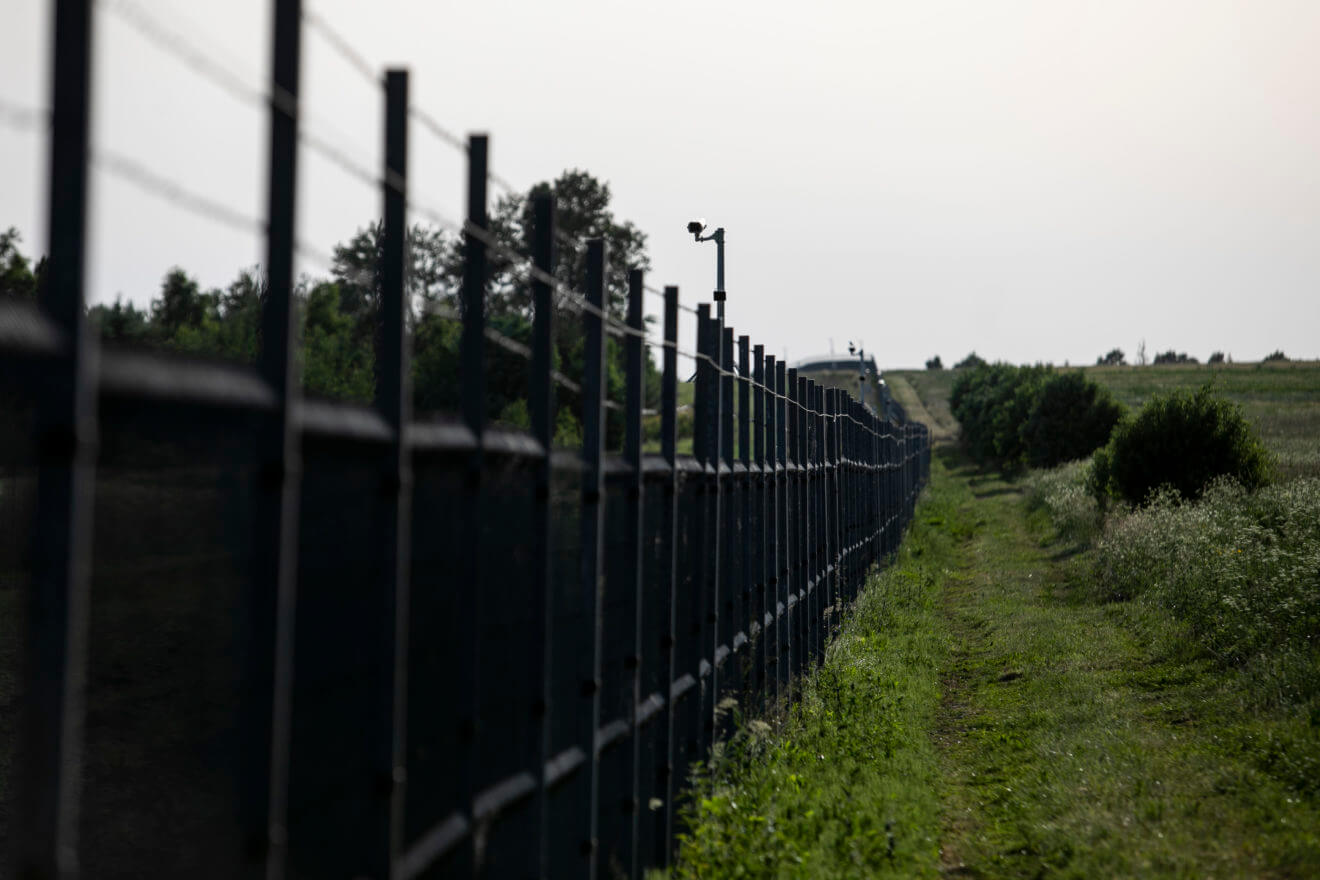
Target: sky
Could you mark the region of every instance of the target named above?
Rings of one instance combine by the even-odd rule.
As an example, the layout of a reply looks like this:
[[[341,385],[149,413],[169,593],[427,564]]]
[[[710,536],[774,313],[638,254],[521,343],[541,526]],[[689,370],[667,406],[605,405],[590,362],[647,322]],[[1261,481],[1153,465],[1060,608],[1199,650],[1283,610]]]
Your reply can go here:
[[[948,365],[970,352],[1014,362],[1091,363],[1111,348],[1184,351],[1203,360],[1214,350],[1246,362],[1280,349],[1291,357],[1320,358],[1320,4],[1311,0],[989,0],[726,2],[304,0],[305,7],[341,33],[372,68],[409,68],[413,103],[453,133],[489,132],[492,170],[521,188],[578,167],[610,183],[615,213],[648,234],[652,285],[678,284],[685,303],[708,300],[715,281],[715,245],[693,243],[684,226],[698,216],[727,231],[728,324],[790,360],[861,342],[883,367],[913,367],[938,353]],[[257,92],[266,86],[270,34],[267,1],[99,0],[94,65],[93,148],[124,156],[245,218],[263,215],[266,113],[258,103],[237,99],[143,37],[129,22],[149,20],[176,45],[191,46]],[[182,266],[207,286],[221,286],[261,258],[261,236],[190,214],[99,169],[93,179],[89,299],[147,303],[172,265]],[[307,128],[369,170],[381,166],[381,92],[312,28],[304,32],[303,93]],[[379,213],[379,191],[304,148],[300,160],[299,237],[325,254]],[[5,0],[0,45],[0,108],[48,106],[50,1]],[[11,124],[0,114],[0,226],[18,226],[29,253],[44,251],[45,133]],[[432,214],[461,219],[465,176],[462,154],[415,123],[410,130],[410,194]],[[326,273],[310,255],[298,271]]]

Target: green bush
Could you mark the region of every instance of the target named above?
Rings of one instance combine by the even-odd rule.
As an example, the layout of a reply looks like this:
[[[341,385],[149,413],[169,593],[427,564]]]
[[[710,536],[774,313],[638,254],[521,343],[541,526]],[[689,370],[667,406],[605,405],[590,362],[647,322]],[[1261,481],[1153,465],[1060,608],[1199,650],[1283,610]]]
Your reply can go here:
[[[1122,410],[1108,393],[1079,373],[1055,373],[1051,367],[996,364],[963,371],[953,384],[949,405],[962,428],[962,439],[973,456],[983,462],[994,462],[1009,471],[1024,466],[1049,467],[1084,457],[1105,443]]]
[[[1106,495],[1116,496],[1134,504],[1144,503],[1154,490],[1168,486],[1184,498],[1197,499],[1214,478],[1228,476],[1249,490],[1268,483],[1273,469],[1267,451],[1235,404],[1213,395],[1208,384],[1193,394],[1182,390],[1152,397],[1135,418],[1119,423],[1106,447],[1093,458],[1091,486],[1103,504]]]
[[[1051,467],[1088,456],[1098,448],[1105,445],[1122,414],[1122,408],[1110,393],[1077,371],[1052,375],[1041,385],[1030,415],[1020,429],[1027,463],[1033,467]]]

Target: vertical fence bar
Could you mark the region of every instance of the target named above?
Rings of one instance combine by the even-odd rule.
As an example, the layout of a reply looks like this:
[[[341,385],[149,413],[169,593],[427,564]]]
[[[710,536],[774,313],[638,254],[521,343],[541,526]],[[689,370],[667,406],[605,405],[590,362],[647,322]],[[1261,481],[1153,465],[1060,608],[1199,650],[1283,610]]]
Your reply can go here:
[[[591,311],[583,311],[585,336],[583,387],[583,460],[581,538],[580,542],[582,597],[592,615],[591,644],[582,646],[583,667],[581,671],[583,701],[578,708],[582,738],[580,745],[587,757],[585,785],[579,789],[585,802],[573,805],[573,810],[585,810],[583,834],[579,847],[584,860],[582,871],[590,877],[596,877],[596,865],[599,765],[596,735],[600,723],[601,633],[604,585],[602,581],[604,516],[603,493],[603,460],[605,440],[605,339],[603,318]],[[588,302],[598,310],[604,310],[606,245],[602,239],[588,241],[586,291]]]
[[[719,535],[718,573],[719,605],[717,611],[719,623],[715,666],[718,686],[716,710],[717,722],[723,714],[723,723],[717,723],[716,736],[727,734],[732,716],[720,705],[728,699],[738,699],[738,688],[741,678],[737,671],[739,623],[741,619],[741,590],[739,571],[740,554],[732,548],[738,537],[737,528],[737,505],[739,486],[734,459],[734,392],[733,371],[734,331],[721,324],[719,342],[720,362],[723,372],[720,378],[720,453],[717,465],[720,488],[718,495],[719,515],[715,524]]]
[[[403,784],[405,767],[406,679],[412,475],[411,460],[405,437],[411,413],[411,393],[407,331],[409,307],[406,294],[407,222],[406,214],[408,73],[392,69],[386,73],[385,173],[381,263],[380,346],[376,362],[376,409],[392,430],[392,438],[382,457],[380,479],[386,502],[380,507],[379,614],[380,678],[377,682],[377,699],[372,761],[375,778],[372,823],[366,867],[373,876],[388,876],[402,841]]]
[[[753,594],[757,579],[753,571],[755,514],[753,501],[755,480],[751,456],[750,338],[742,334],[738,339],[738,455],[740,474],[738,493],[740,564],[741,610],[738,627],[745,638],[740,650],[740,690],[744,712],[749,713],[753,710],[753,695],[755,691],[755,647],[759,640],[755,638],[758,627],[752,627],[757,617],[757,604]]]
[[[769,531],[771,520],[766,516],[771,495],[771,479],[766,468],[766,429],[768,420],[764,347],[759,344],[754,347],[752,354],[754,391],[753,450],[755,468],[754,487],[754,550],[756,623],[759,629],[755,653],[755,686],[761,709],[770,703],[773,676],[768,665],[774,654],[772,646],[773,631],[771,610],[773,606],[773,592],[769,586],[773,563],[771,537]]]
[[[664,340],[661,403],[661,433],[662,455],[670,469],[666,479],[662,531],[659,537],[662,556],[668,567],[660,579],[667,585],[669,595],[667,629],[661,636],[661,656],[667,664],[665,683],[669,687],[678,677],[674,651],[677,620],[677,609],[674,600],[677,576],[676,547],[678,485],[677,450],[677,371],[678,287],[668,286],[664,289]],[[656,865],[667,870],[670,863],[671,842],[674,838],[674,799],[677,775],[674,771],[674,739],[675,717],[673,692],[667,689],[665,696],[663,739],[657,749],[660,755],[657,789],[662,792],[662,809],[656,811]]]
[[[692,539],[696,547],[698,560],[691,613],[697,638],[696,658],[700,705],[695,733],[698,754],[704,754],[709,742],[707,735],[708,726],[713,724],[712,667],[716,602],[712,586],[715,575],[712,508],[711,496],[715,493],[712,466],[717,467],[718,390],[715,367],[718,362],[718,346],[711,341],[717,334],[708,303],[698,305],[697,326],[698,361],[694,402],[694,454],[700,467],[693,520],[699,525]]]
[[[97,423],[95,389],[96,351],[84,318],[93,13],[91,0],[59,0],[54,5],[54,55],[49,177],[49,274],[39,300],[41,310],[65,335],[65,355],[49,367],[37,407],[38,476],[24,662],[26,709],[22,720],[14,837],[18,876],[73,876],[77,870],[77,850],[94,475]]]
[[[798,674],[802,649],[800,630],[803,609],[799,606],[801,585],[800,575],[801,549],[799,530],[801,521],[798,443],[800,429],[797,369],[786,369],[785,393],[787,398],[786,410],[785,453],[787,476],[786,540],[787,558],[786,584],[788,667],[787,671],[791,692],[796,692],[792,687],[792,678]]]
[[[620,514],[626,523],[627,557],[632,562],[629,579],[609,587],[614,596],[611,601],[619,606],[618,621],[628,620],[631,628],[630,647],[622,659],[627,682],[626,706],[629,733],[627,741],[610,746],[619,753],[611,758],[612,778],[602,778],[600,800],[600,835],[596,871],[602,878],[620,870],[630,877],[637,877],[638,795],[638,764],[641,730],[637,722],[637,709],[640,699],[640,665],[643,618],[643,505],[642,428],[643,392],[643,272],[633,268],[628,275],[627,325],[635,331],[624,340],[625,370],[625,429],[623,458],[629,469],[625,508]]]
[[[825,413],[826,447],[825,455],[826,469],[825,504],[826,548],[827,564],[830,568],[830,622],[832,631],[837,631],[841,606],[839,590],[838,496],[837,485],[837,388],[828,388],[825,393]]]
[[[298,118],[296,111],[300,90],[301,0],[277,0],[273,7],[271,92],[287,96],[286,104],[271,103],[268,180],[267,289],[261,305],[258,371],[276,397],[276,409],[258,427],[252,573],[248,585],[249,633],[243,683],[240,731],[244,764],[240,781],[240,809],[251,874],[277,878],[284,874],[292,673],[292,646],[296,577],[300,451],[290,403],[300,384],[293,353],[296,337],[293,308]]]
[[[824,623],[825,609],[828,603],[828,589],[825,571],[823,488],[823,387],[812,382],[812,409],[813,521],[812,543],[813,549],[813,569],[816,597],[814,604],[813,628],[815,632],[816,658],[817,664],[823,659],[827,635]]]
[[[799,375],[797,381],[797,406],[795,424],[797,435],[795,445],[799,470],[797,506],[799,511],[797,532],[799,609],[798,626],[800,648],[797,657],[797,674],[802,675],[806,674],[814,648],[811,641],[810,610],[810,551],[809,538],[811,513],[809,499],[809,420],[807,414],[809,403],[808,379]]]
[[[533,770],[536,787],[533,797],[531,821],[537,838],[527,846],[526,874],[541,877],[546,871],[547,831],[546,811],[547,797],[543,768],[550,755],[550,732],[548,720],[550,705],[553,638],[551,504],[554,389],[551,373],[553,360],[554,310],[551,285],[534,276],[531,286],[533,304],[532,357],[529,375],[529,422],[532,433],[542,448],[542,459],[537,469],[531,540],[534,544],[532,566],[536,580],[533,591],[542,626],[532,629],[532,637],[541,641],[528,647],[528,657],[540,657],[539,698],[532,708],[536,718],[537,731],[526,760]],[[555,272],[555,202],[553,194],[543,192],[532,196],[532,258],[535,266],[548,277]]]
[[[775,427],[776,465],[776,515],[777,583],[776,587],[777,617],[777,672],[778,692],[782,699],[789,697],[790,663],[791,654],[789,621],[790,561],[789,503],[788,446],[787,423],[788,411],[786,365],[782,362],[774,362],[776,398]]]

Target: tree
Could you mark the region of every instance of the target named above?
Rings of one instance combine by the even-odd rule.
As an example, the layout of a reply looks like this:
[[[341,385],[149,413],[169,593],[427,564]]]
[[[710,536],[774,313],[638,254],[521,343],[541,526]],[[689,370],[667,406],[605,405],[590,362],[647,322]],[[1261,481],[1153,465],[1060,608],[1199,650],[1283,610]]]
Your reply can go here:
[[[151,322],[154,336],[163,343],[188,350],[197,350],[193,339],[200,334],[209,318],[218,317],[218,296],[202,292],[196,280],[188,276],[184,270],[176,266],[167,273],[162,282],[160,297],[151,303]]]
[[[135,344],[145,343],[150,338],[149,316],[146,312],[137,310],[130,302],[126,303],[122,301],[122,297],[117,296],[112,306],[100,305],[93,306],[88,313],[89,322],[99,331],[100,338],[108,342]]]
[[[1263,362],[1285,362],[1289,360],[1282,350],[1276,350],[1266,356],[1263,360]]]
[[[1114,348],[1104,356],[1097,359],[1097,365],[1104,366],[1121,366],[1126,364],[1125,353],[1119,348]]]
[[[1153,362],[1155,365],[1166,364],[1194,364],[1198,363],[1197,359],[1185,353],[1179,353],[1171,350],[1156,355]]]
[[[1207,361],[1208,364],[1221,364],[1225,362],[1225,354],[1221,351],[1214,351],[1209,357]]]
[[[943,365],[940,357],[938,354],[924,363],[927,370],[943,370]]]
[[[961,361],[955,365],[955,369],[974,368],[987,365],[985,360],[972,351]]]
[[[28,258],[19,251],[18,245],[21,240],[20,234],[16,228],[11,227],[0,233],[0,295],[23,299],[35,299],[41,283],[45,276],[46,262],[44,257],[39,260],[35,271],[30,267]]]
[[[1146,344],[1144,337],[1140,342],[1137,351],[1137,365],[1144,366],[1148,364]]]

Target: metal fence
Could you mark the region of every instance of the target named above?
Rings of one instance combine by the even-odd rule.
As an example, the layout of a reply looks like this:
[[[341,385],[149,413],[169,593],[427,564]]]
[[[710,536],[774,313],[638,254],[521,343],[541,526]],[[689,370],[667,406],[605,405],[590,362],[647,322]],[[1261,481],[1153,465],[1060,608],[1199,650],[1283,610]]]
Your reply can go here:
[[[12,467],[4,498],[11,522],[30,530],[25,566],[0,584],[0,614],[14,613],[16,729],[0,726],[5,837],[18,876],[631,876],[669,861],[680,822],[674,807],[688,770],[743,716],[792,697],[795,678],[822,661],[827,641],[873,565],[895,550],[929,468],[929,436],[921,425],[884,423],[841,390],[816,386],[698,307],[693,456],[677,454],[678,289],[664,289],[661,452],[643,453],[643,275],[631,272],[626,323],[606,310],[604,243],[590,242],[584,290],[575,296],[586,340],[581,449],[554,449],[553,303],[567,294],[555,281],[554,203],[535,200],[535,248],[528,275],[534,310],[527,433],[487,425],[485,296],[488,252],[486,138],[470,138],[461,353],[462,409],[451,418],[419,422],[411,415],[405,266],[408,82],[400,70],[386,76],[382,287],[375,405],[368,407],[304,400],[297,382],[293,263],[301,9],[297,0],[275,2],[265,302],[256,368],[98,349],[86,326],[84,295],[92,11],[90,0],[57,2],[51,145],[49,273],[36,310],[0,302],[0,362]],[[622,338],[627,362],[623,455],[604,453],[606,339]]]

